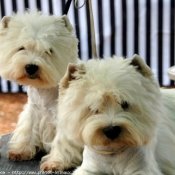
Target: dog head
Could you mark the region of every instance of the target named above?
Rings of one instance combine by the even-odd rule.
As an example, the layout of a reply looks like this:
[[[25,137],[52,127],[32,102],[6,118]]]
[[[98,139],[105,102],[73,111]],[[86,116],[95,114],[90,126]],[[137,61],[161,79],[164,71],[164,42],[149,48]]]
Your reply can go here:
[[[103,60],[91,60],[86,63],[74,64],[69,64],[67,71],[65,75],[60,82],[59,101],[60,124],[69,138],[93,148],[94,147],[102,147],[116,150],[121,148],[148,144],[151,139],[156,136],[158,127],[162,113],[162,109],[161,96],[159,86],[154,78],[153,74],[149,67],[145,64],[139,56],[135,55],[132,59],[126,59],[114,57],[115,58],[106,58]]]
[[[78,54],[77,56],[78,50],[77,48],[78,42],[74,34],[73,28],[68,19],[66,15],[59,17],[51,16],[47,16],[40,12],[35,11],[33,12],[28,11],[24,13],[18,13],[10,17],[4,17],[1,22],[0,31],[0,74],[3,78],[11,80],[20,84],[25,85],[31,86],[39,88],[49,88],[57,85],[60,80],[65,73],[67,66],[69,62],[77,62]]]

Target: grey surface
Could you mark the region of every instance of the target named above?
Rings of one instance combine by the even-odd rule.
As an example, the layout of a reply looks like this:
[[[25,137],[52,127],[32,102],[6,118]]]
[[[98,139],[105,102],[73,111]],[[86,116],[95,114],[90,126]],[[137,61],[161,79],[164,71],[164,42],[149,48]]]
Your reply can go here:
[[[45,172],[45,173],[40,171],[39,166],[40,168],[40,161],[42,156],[44,156],[44,154],[43,153],[39,153],[34,160],[18,162],[14,162],[14,161],[8,159],[7,155],[8,147],[8,142],[10,138],[11,135],[10,134],[8,135],[4,135],[2,138],[1,154],[0,161],[0,175],[2,174],[13,175],[11,174],[18,175],[27,175],[34,174],[32,175],[43,174],[61,174],[59,175],[71,174],[71,171],[57,172],[53,173]]]

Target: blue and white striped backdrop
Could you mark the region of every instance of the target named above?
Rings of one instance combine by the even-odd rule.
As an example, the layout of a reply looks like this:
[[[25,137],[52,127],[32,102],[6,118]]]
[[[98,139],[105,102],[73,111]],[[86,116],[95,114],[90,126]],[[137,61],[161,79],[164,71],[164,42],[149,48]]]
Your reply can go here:
[[[93,11],[94,15],[95,29],[98,54],[100,57],[113,55],[131,57],[135,53],[139,54],[147,63],[152,69],[161,86],[175,85],[168,77],[167,72],[169,67],[175,65],[175,0],[92,0]],[[81,59],[86,60],[92,57],[90,24],[88,6],[86,5],[79,10],[75,9],[72,2],[68,15],[71,22],[76,30],[76,34],[79,39],[79,55]],[[23,11],[27,8],[32,9],[38,8],[48,14],[55,14],[59,16],[62,15],[66,0],[0,0],[0,19],[5,15],[11,15],[15,11]],[[13,83],[0,78],[0,92],[13,92],[24,91],[26,90]],[[84,0],[79,0],[79,5],[83,4]]]

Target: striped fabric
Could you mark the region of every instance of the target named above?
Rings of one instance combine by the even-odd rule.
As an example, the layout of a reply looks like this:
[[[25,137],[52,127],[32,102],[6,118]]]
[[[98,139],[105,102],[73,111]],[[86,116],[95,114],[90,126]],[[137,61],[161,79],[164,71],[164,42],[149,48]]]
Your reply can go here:
[[[161,86],[174,85],[174,82],[170,81],[167,74],[168,68],[174,65],[175,59],[175,0],[92,0],[93,11],[94,15],[95,28],[97,47],[99,57],[116,55],[118,56],[131,57],[135,53],[139,54],[152,69]],[[79,39],[79,55],[81,59],[86,60],[93,57],[91,46],[91,39],[90,22],[88,4],[79,10],[75,9],[73,3],[72,3],[68,13],[68,16],[76,31],[76,34]],[[32,9],[38,8],[48,14],[55,14],[59,16],[62,15],[66,0],[0,0],[0,19],[5,15],[10,15],[16,11],[23,11],[27,8]],[[0,92],[22,92],[27,90],[21,87],[16,84],[0,78]],[[83,4],[84,0],[78,0],[79,5]]]

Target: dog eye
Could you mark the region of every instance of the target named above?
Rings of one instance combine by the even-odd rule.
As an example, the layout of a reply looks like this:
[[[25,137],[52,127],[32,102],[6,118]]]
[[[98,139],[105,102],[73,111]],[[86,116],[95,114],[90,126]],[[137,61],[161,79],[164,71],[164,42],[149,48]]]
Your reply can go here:
[[[125,101],[123,101],[121,102],[121,106],[123,109],[127,109],[129,107],[129,103]]]
[[[90,108],[92,107],[88,107],[88,111],[92,112],[94,114],[98,114],[99,112],[98,108],[96,111],[95,111]]]
[[[51,55],[53,52],[52,48],[51,50],[50,48],[49,51],[45,51],[46,54]]]
[[[19,48],[18,51],[25,50],[25,46],[24,48],[23,46]]]
[[[95,114],[99,114],[99,110],[97,110],[96,109]]]
[[[53,50],[51,49],[49,49],[50,53],[53,53]]]

